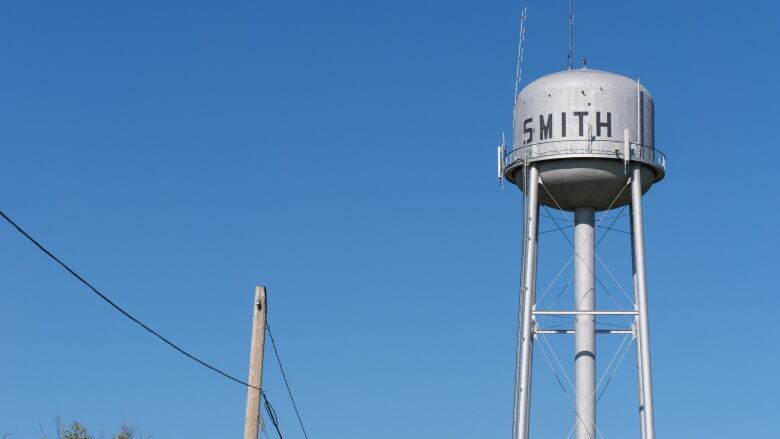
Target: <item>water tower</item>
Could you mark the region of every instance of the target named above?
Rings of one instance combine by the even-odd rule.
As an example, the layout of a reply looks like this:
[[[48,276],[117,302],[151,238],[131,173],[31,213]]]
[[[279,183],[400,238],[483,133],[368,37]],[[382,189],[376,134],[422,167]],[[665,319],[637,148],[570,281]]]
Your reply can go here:
[[[643,439],[654,439],[653,407],[643,229],[642,195],[665,176],[665,156],[654,148],[654,105],[650,92],[636,80],[612,73],[582,68],[550,74],[532,82],[516,95],[513,146],[509,152],[502,147],[500,174],[520,188],[525,198],[520,324],[518,335],[518,363],[514,435],[515,439],[528,439],[531,398],[532,366],[535,339],[541,334],[572,334],[574,338],[574,430],[576,439],[595,439],[598,435],[596,419],[596,334],[634,334],[636,342],[638,371],[640,427]],[[595,213],[630,205],[634,295],[634,310],[597,309]],[[569,310],[541,310],[536,307],[537,244],[540,205],[574,214],[573,229],[574,300]],[[548,330],[537,323],[542,315],[572,316],[574,327],[564,330]],[[597,329],[596,323],[599,316],[627,315],[632,323],[621,329]]]

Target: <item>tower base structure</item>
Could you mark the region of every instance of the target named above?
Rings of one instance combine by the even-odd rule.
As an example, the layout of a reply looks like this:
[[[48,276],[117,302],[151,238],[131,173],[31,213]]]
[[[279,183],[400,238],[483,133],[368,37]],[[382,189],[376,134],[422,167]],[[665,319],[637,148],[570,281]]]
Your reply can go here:
[[[540,195],[545,189],[536,165],[531,162],[524,171],[527,179],[523,184],[525,191],[524,251],[520,321],[518,333],[518,357],[515,422],[513,433],[514,439],[528,439],[530,434],[532,366],[534,341],[539,334],[574,334],[575,391],[574,406],[574,430],[576,439],[592,439],[598,436],[596,417],[596,334],[633,334],[636,338],[640,428],[642,439],[654,439],[654,419],[645,261],[642,198],[644,190],[642,179],[646,174],[643,163],[631,163],[626,170],[629,175],[624,190],[630,197],[632,257],[635,301],[633,310],[600,310],[596,308],[595,221],[596,208],[582,207],[574,209],[574,276],[575,282],[573,307],[569,310],[538,310],[536,305],[536,281]],[[621,330],[596,330],[596,317],[624,315],[634,317],[634,326]],[[574,316],[574,330],[549,330],[538,326],[538,317],[546,315]]]

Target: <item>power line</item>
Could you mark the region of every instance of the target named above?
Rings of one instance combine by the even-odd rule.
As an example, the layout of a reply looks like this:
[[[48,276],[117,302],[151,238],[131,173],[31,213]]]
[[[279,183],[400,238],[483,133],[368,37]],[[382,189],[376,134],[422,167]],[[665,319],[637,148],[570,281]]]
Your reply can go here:
[[[266,392],[260,391],[263,398],[266,411],[280,439],[283,439],[283,437],[278,424],[278,419],[276,413],[267,397]]]
[[[282,375],[285,385],[294,409],[297,418],[300,426],[305,438],[308,439],[308,436],[299,413],[299,411],[293,397],[291,389],[279,355],[277,349],[276,344],[274,338],[272,334],[270,325],[266,321],[266,327],[270,338],[274,353]]]
[[[230,380],[248,387],[260,390],[260,388],[252,385],[221,370],[209,364],[183,349],[170,340],[151,328],[118,305],[101,292],[36,240],[1,210],[0,215],[20,233],[45,254],[56,262],[79,281],[90,289],[96,295],[126,317],[156,337],[175,350],[197,363]]]
[[[133,322],[137,324],[172,348],[192,360],[229,380],[260,391],[263,398],[266,411],[280,439],[283,439],[279,426],[275,410],[268,399],[267,394],[259,388],[229,374],[209,364],[183,349],[132,315],[110,299],[35,239],[0,209],[0,216],[40,250],[57,263],[100,298]],[[270,326],[265,322],[272,342],[273,349],[299,422],[306,438],[308,438],[293,398],[290,387],[279,357],[275,342],[271,333]]]

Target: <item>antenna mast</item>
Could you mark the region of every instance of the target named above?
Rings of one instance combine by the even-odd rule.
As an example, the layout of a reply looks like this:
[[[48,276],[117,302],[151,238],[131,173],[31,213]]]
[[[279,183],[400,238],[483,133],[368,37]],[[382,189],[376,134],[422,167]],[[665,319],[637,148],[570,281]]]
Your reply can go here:
[[[573,30],[574,26],[573,9],[573,0],[569,0],[569,39],[568,62],[568,70],[572,70],[573,48]]]
[[[514,98],[516,102],[517,95],[519,91],[519,86],[521,79],[522,73],[522,69],[521,67],[523,59],[525,34],[526,32],[525,23],[527,16],[527,6],[522,9],[521,15],[520,34],[517,59]]]
[[[513,100],[512,135],[514,139],[516,124],[517,99],[522,73],[522,63],[524,51],[524,43],[526,30],[525,23],[527,16],[527,6],[522,9],[518,50],[516,66],[516,73]],[[501,188],[503,188],[503,180],[504,162],[507,151],[505,139],[502,132],[502,142],[498,149],[498,177]],[[514,150],[514,144],[511,149]]]

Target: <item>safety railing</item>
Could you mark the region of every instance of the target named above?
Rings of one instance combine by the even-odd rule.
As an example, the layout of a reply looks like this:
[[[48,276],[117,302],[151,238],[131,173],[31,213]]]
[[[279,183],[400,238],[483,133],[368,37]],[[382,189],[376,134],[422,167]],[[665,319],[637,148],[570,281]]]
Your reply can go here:
[[[582,157],[600,157],[624,160],[625,151],[625,144],[619,141],[605,140],[572,140],[566,141],[556,140],[530,144],[515,148],[504,155],[503,163],[504,169],[511,166],[522,165],[525,161],[529,162],[557,158],[563,158],[567,156]],[[662,152],[652,147],[632,142],[629,145],[630,154],[629,161],[638,161],[665,170],[666,158]]]

